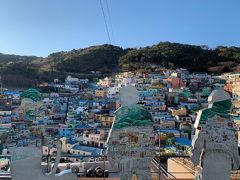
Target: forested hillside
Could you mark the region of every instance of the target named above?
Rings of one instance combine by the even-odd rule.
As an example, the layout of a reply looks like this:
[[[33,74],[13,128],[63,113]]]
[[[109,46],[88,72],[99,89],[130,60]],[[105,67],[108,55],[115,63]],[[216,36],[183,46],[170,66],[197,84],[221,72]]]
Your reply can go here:
[[[138,48],[130,48],[124,49],[120,47],[106,44],[104,45],[92,46],[87,48],[69,51],[65,51],[53,53],[45,58],[41,58],[33,56],[23,56],[0,54],[0,71],[2,78],[4,84],[8,86],[34,86],[39,83],[47,81],[50,82],[55,78],[62,77],[70,73],[76,74],[91,74],[91,71],[99,71],[104,74],[108,74],[113,72],[117,72],[133,70],[149,70],[149,67],[156,65],[165,68],[174,68],[183,67],[188,69],[191,71],[206,71],[210,73],[216,73],[240,71],[240,47],[227,47],[221,46],[211,49],[206,46],[199,46],[184,44],[165,42],[161,42],[156,45]]]
[[[26,56],[12,55],[0,53],[0,63],[4,63],[15,62],[21,62],[19,61],[29,62],[37,59],[39,57],[33,56]]]
[[[160,65],[164,67],[173,68],[180,67],[184,67],[192,71],[202,71],[219,72],[234,71],[236,67],[240,61],[240,48],[234,47],[218,47],[215,49],[210,49],[205,46],[198,46],[181,44],[177,43],[162,42],[158,44],[148,47],[136,49],[133,49],[119,59],[119,63],[124,69],[129,70],[133,70],[146,67],[147,64],[151,64]]]

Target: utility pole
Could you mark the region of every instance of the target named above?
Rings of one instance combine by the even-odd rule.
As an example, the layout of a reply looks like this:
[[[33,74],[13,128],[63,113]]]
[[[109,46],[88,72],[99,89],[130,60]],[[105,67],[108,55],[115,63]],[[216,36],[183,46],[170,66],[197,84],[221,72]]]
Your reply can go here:
[[[66,109],[65,115],[64,124],[67,120],[67,117],[69,104],[69,96],[67,96],[67,100]]]
[[[158,166],[159,164],[158,169],[158,180],[160,180],[160,172],[161,174],[160,169],[160,160],[161,162],[160,155],[160,150],[161,136],[161,129],[158,135],[159,143],[159,159]]]
[[[106,157],[105,159],[106,156],[104,154],[104,171],[103,169],[104,180],[105,180],[105,163]]]

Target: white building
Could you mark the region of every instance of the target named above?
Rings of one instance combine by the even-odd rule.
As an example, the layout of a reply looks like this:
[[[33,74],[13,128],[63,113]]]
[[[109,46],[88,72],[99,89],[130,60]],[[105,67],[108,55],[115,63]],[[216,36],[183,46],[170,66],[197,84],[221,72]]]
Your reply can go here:
[[[78,78],[74,78],[70,76],[66,76],[68,77],[65,79],[65,89],[73,93],[77,93],[79,90],[79,84],[80,82]]]

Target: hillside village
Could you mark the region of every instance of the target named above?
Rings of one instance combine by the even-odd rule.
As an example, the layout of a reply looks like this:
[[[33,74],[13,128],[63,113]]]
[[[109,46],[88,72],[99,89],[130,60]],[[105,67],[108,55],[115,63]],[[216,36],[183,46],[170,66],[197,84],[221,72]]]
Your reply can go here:
[[[186,69],[181,68],[173,70],[161,70],[147,73],[139,72],[124,72],[100,79],[96,83],[87,79],[81,79],[71,76],[67,76],[64,82],[56,78],[50,85],[54,91],[50,93],[42,93],[36,89],[27,89],[23,91],[12,91],[2,88],[0,96],[0,122],[1,144],[0,148],[2,155],[0,160],[1,174],[11,176],[11,163],[20,159],[8,158],[14,156],[13,149],[28,147],[38,147],[42,156],[42,169],[46,172],[50,172],[56,159],[57,146],[54,142],[61,141],[61,158],[56,173],[60,173],[67,169],[75,168],[75,173],[80,177],[117,177],[117,172],[112,172],[111,167],[108,163],[107,149],[108,147],[108,139],[111,134],[111,128],[115,118],[115,113],[121,106],[119,95],[119,90],[123,87],[129,85],[134,86],[138,90],[139,100],[138,104],[150,112],[154,121],[153,132],[155,151],[156,156],[152,163],[157,167],[161,165],[167,174],[173,165],[170,161],[178,162],[183,161],[176,158],[183,157],[185,162],[191,163],[188,159],[192,142],[192,138],[194,134],[193,127],[197,114],[199,110],[207,107],[207,98],[214,89],[223,89],[231,94],[233,106],[232,114],[235,124],[229,124],[229,126],[234,126],[238,131],[240,124],[240,74],[224,74],[217,76],[212,76],[207,73],[191,73]],[[170,175],[178,178],[178,174]],[[160,160],[156,157],[161,156]]]

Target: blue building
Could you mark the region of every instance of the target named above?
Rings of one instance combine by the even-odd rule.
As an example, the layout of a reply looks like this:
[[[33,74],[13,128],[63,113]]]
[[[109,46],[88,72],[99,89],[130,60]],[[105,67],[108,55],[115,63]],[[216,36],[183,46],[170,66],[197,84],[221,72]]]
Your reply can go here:
[[[103,154],[103,149],[98,148],[94,147],[85,146],[81,145],[75,145],[71,148],[70,153],[73,154],[86,155],[99,156]]]
[[[71,128],[60,128],[59,131],[59,136],[62,137],[71,138],[71,137],[73,133],[73,129]]]

